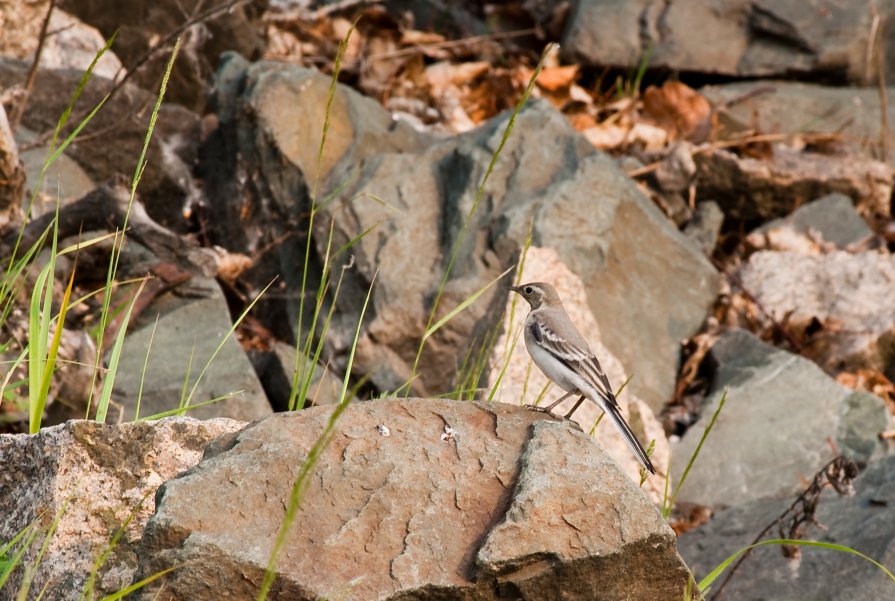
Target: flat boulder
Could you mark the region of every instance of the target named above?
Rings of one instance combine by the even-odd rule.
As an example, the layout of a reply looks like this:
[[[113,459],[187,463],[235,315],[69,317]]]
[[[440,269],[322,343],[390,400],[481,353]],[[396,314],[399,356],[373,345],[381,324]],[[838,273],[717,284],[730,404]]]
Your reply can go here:
[[[633,599],[680,600],[690,574],[675,550],[675,536],[647,497],[592,440],[571,425],[525,409],[501,404],[425,399],[392,399],[350,404],[334,425],[331,439],[307,477],[301,505],[278,560],[272,594],[280,598],[317,600],[345,594],[357,599]],[[228,440],[220,439],[196,468],[165,484],[158,497],[158,509],[141,541],[140,578],[174,565],[189,565],[160,579],[164,599],[218,599],[223,589],[236,599],[256,597],[296,478],[332,416],[334,407],[316,407],[296,413],[278,414],[258,422]]]

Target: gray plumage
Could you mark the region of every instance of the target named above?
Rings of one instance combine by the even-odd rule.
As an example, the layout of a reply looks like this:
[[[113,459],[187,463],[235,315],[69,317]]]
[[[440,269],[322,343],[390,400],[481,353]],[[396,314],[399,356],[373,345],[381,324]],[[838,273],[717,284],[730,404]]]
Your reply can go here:
[[[550,411],[571,395],[576,394],[581,396],[566,417],[570,419],[585,397],[597,404],[608,416],[644,469],[654,474],[655,470],[646,452],[622,416],[610,383],[588,343],[569,318],[555,289],[549,284],[540,281],[509,288],[519,294],[532,306],[523,326],[526,347],[534,362],[547,377],[568,393],[545,409]]]

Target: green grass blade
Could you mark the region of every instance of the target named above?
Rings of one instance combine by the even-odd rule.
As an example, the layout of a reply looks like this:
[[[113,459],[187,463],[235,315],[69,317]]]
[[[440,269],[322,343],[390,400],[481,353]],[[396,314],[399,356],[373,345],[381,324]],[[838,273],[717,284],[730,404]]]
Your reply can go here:
[[[130,195],[121,230],[122,241],[118,242],[116,232],[116,238],[112,245],[112,251],[107,272],[105,294],[100,315],[98,332],[96,341],[97,351],[97,357],[87,405],[88,415],[91,406],[95,380],[99,373],[103,354],[103,340],[105,331],[110,319],[111,300],[113,296],[113,282],[115,282],[124,237],[138,186],[146,166],[146,158],[158,115],[166,92],[167,86],[181,42],[179,37],[173,49],[165,70],[143,143],[132,181]]]
[[[187,412],[232,398],[238,394],[243,394],[246,390],[238,390],[204,401],[192,404],[188,406],[175,408],[132,420],[135,422],[141,422],[152,421],[172,416],[180,416],[186,414]]]
[[[890,579],[895,581],[895,575],[882,564],[866,555],[852,548],[839,544],[810,540],[784,539],[768,539],[740,549],[726,559],[699,582],[698,588],[703,595],[714,581],[737,559],[745,553],[759,546],[772,545],[789,545],[822,548],[854,555],[870,563],[882,571]]]
[[[713,428],[720,413],[726,401],[728,391],[726,388],[720,399],[719,404],[712,417],[709,424],[703,433],[697,446],[689,460],[680,480],[676,485],[670,500],[667,505],[663,505],[662,512],[663,518],[667,519],[670,514],[672,508],[675,500],[701,450],[702,446]]]
[[[322,161],[331,118],[331,111],[337,89],[338,79],[341,67],[341,62],[348,47],[348,43],[358,21],[358,17],[351,25],[340,43],[334,62],[332,75],[325,109],[320,142],[317,156],[314,181],[311,196],[311,205],[308,223],[299,298],[299,308],[296,320],[296,354],[302,353],[306,359],[309,353],[301,348],[310,349],[303,340],[303,321],[305,317],[305,299],[308,288],[310,258],[311,254],[314,222],[316,214],[319,209],[317,202],[319,181],[322,168]],[[293,389],[290,393],[289,407],[296,405],[295,388],[293,383]],[[318,291],[318,299],[324,288],[326,283],[321,282]],[[324,262],[328,265],[330,259],[328,255],[330,240]],[[308,342],[313,336],[313,325],[311,330],[308,334]],[[296,369],[301,358],[296,356]],[[315,307],[315,322],[318,311]]]
[[[38,521],[42,517],[39,516],[16,534],[12,539],[0,547],[0,589],[1,591],[14,569],[20,564],[22,559],[27,551],[33,544],[39,531],[37,527]],[[8,553],[18,545],[18,549],[10,558]]]
[[[274,283],[272,280],[248,305],[234,322],[224,335],[213,353],[204,366],[190,390],[185,402],[185,407],[190,405],[198,387],[212,363],[229,339],[234,333],[246,316],[260,299]]]
[[[116,601],[142,588],[165,575],[175,570],[180,569],[183,565],[176,565],[162,570],[127,587],[121,590],[102,598],[102,601]]]
[[[49,331],[52,315],[52,300],[55,278],[55,268],[57,253],[58,225],[58,202],[57,204],[57,215],[53,222],[54,226],[52,240],[52,245],[49,262],[40,272],[36,281],[31,300],[29,318],[29,434],[39,432],[42,415],[47,399],[40,394],[44,387],[45,367],[47,363]]]
[[[512,343],[507,354],[502,368],[496,380],[492,386],[488,397],[487,402],[493,402],[495,394],[499,388],[502,381],[508,368],[509,363],[522,330],[518,330],[513,338]]]
[[[109,360],[109,365],[103,383],[101,394],[97,404],[96,421],[101,423],[105,423],[116,376],[120,361],[121,354],[132,311],[138,299],[145,287],[147,280],[144,279],[128,305],[115,340]]]
[[[148,368],[149,357],[151,352],[152,346],[158,323],[159,315],[157,315],[150,334],[150,338],[147,345],[146,352],[140,378],[138,390],[134,420],[138,420],[140,415],[140,410],[145,378]]]
[[[50,385],[55,367],[66,315],[69,307],[69,302],[73,286],[75,271],[73,268],[65,291],[61,303],[53,338],[48,350],[47,358],[44,365],[40,393],[40,398],[45,400],[48,397]]]
[[[424,342],[448,322],[477,300],[481,295],[493,286],[515,268],[511,267],[501,273],[500,275],[493,279],[484,286],[465,299],[456,307],[449,312],[434,324],[429,327],[424,334],[423,339]]]

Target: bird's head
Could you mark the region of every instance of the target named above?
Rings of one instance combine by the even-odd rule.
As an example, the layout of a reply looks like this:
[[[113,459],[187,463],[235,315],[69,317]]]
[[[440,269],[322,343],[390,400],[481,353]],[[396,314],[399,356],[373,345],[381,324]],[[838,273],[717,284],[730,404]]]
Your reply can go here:
[[[511,286],[510,290],[518,293],[529,303],[532,309],[536,309],[545,304],[550,305],[561,305],[561,302],[555,289],[550,284],[542,282],[534,282],[517,286]]]

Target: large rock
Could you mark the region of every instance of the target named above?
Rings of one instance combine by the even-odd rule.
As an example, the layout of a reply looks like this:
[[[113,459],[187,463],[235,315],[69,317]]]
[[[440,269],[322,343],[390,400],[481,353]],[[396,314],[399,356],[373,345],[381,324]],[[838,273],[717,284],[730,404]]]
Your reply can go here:
[[[136,418],[139,398],[139,418],[177,409],[191,392],[197,380],[201,378],[190,401],[191,408],[185,414],[200,418],[223,417],[248,421],[269,415],[272,411],[260,382],[248,358],[237,340],[230,333],[215,356],[215,352],[232,325],[227,303],[217,281],[194,277],[191,283],[192,291],[197,297],[184,299],[168,294],[158,299],[146,310],[142,320],[143,325],[127,333],[114,386],[114,399],[121,405],[121,418],[128,420]],[[214,403],[198,406],[214,399],[220,399]],[[159,316],[157,324],[152,318]]]
[[[717,366],[711,393],[699,420],[673,448],[672,475],[678,480],[693,454],[722,396],[726,392],[726,402],[679,494],[678,500],[716,508],[741,504],[758,498],[786,496],[797,492],[835,453],[830,440],[840,452],[859,461],[866,461],[883,450],[878,434],[888,427],[889,419],[883,400],[868,393],[851,391],[838,384],[811,361],[765,344],[747,331],[733,330],[724,334],[711,350],[711,359]]]
[[[834,251],[828,254],[810,255],[794,252],[778,252],[762,251],[752,255],[740,274],[744,286],[773,317],[796,333],[804,333],[804,352],[815,358],[829,371],[869,368],[885,371],[889,377],[895,377],[895,306],[891,301],[895,294],[895,256],[882,252],[867,252],[852,254],[842,251]]]
[[[574,428],[531,411],[506,405],[427,399],[394,399],[351,404],[336,423],[333,438],[308,477],[303,500],[278,561],[275,596],[299,600],[330,598],[342,590],[359,599],[680,599],[689,574],[674,549],[674,535],[649,500],[592,441]],[[140,576],[186,561],[190,567],[164,577],[161,599],[218,599],[224,589],[232,598],[255,598],[296,477],[334,409],[321,407],[264,419],[215,447],[195,469],[165,484],[141,544]]]
[[[571,62],[630,68],[638,65],[648,54],[650,67],[744,77],[777,77],[812,74],[829,76],[863,84],[876,78],[876,62],[867,60],[867,47],[877,42],[872,38],[874,14],[866,5],[815,0],[806,1],[794,0],[724,0],[708,3],[698,0],[685,0],[668,3],[651,0],[582,0],[573,4],[562,43],[564,54]],[[895,7],[891,1],[885,0],[875,4],[882,23],[890,18]],[[882,53],[888,56],[893,45],[892,32],[882,34]],[[895,72],[892,65],[886,64],[885,80],[891,81]]]
[[[598,319],[606,346],[625,363],[638,366],[633,390],[655,409],[673,394],[680,340],[696,332],[716,294],[717,276],[707,261],[624,175],[610,158],[597,153],[548,103],[535,101],[521,112],[478,204],[477,190],[510,116],[506,113],[468,134],[435,142],[392,120],[376,103],[338,86],[331,114],[331,124],[318,174],[317,159],[329,79],[300,69],[267,63],[250,65],[231,55],[218,73],[216,101],[221,127],[208,152],[230,147],[205,161],[210,195],[220,199],[211,227],[216,239],[233,250],[277,248],[252,273],[263,283],[282,272],[291,293],[289,325],[294,329],[304,242],[294,231],[305,231],[310,192],[319,176],[319,206],[313,227],[317,266],[333,230],[332,250],[354,241],[350,249],[334,260],[335,270],[349,264],[336,305],[327,356],[339,369],[345,365],[362,301],[376,273],[376,282],[355,357],[355,368],[382,391],[396,390],[411,380],[416,393],[444,393],[454,386],[458,363],[468,348],[478,349],[487,332],[497,327],[506,289],[495,287],[429,338],[415,375],[412,368],[432,305],[452,252],[457,253],[435,318],[442,317],[514,263],[530,229],[536,245],[555,248],[562,261],[586,283],[590,308]]]
[[[779,546],[769,545],[755,550],[745,561],[725,589],[723,598],[747,601],[805,601],[821,599],[847,599],[855,601],[877,601],[891,597],[895,583],[881,570],[864,559],[853,555],[826,549],[802,547],[800,561],[786,560]],[[819,504],[815,523],[806,524],[805,538],[848,546],[890,568],[895,562],[895,458],[891,457],[872,465],[854,482],[856,496],[844,498],[825,493]],[[678,538],[681,554],[699,577],[704,576],[730,555],[753,542],[755,536],[776,519],[793,500],[776,499],[749,502],[716,514],[711,522]],[[778,535],[775,528],[770,537]],[[713,587],[717,590],[720,580]]]
[[[267,324],[284,339],[294,336],[308,220],[312,195],[317,190],[317,202],[326,201],[326,192],[315,188],[339,164],[356,164],[378,151],[418,152],[430,139],[405,124],[395,122],[378,103],[345,86],[338,86],[330,109],[330,126],[318,170],[317,160],[331,80],[317,71],[269,62],[250,64],[236,53],[226,53],[216,75],[212,102],[220,126],[209,135],[202,148],[199,174],[204,178],[209,198],[209,232],[212,242],[230,250],[258,257],[243,278],[261,288],[279,277],[296,297],[284,300],[261,298],[258,314],[266,316]],[[310,290],[316,292],[320,266],[312,259]]]
[[[410,371],[431,304],[453,248],[458,253],[436,319],[463,301],[515,262],[529,232],[536,246],[554,248],[560,260],[586,284],[588,305],[599,324],[604,344],[625,364],[636,365],[638,376],[631,389],[656,410],[673,392],[680,341],[696,332],[716,294],[717,276],[706,260],[636,188],[609,157],[595,152],[561,115],[545,103],[533,102],[519,114],[515,127],[489,179],[484,199],[478,207],[474,201],[485,169],[502,136],[508,114],[497,118],[475,131],[434,144],[421,154],[382,154],[362,166],[355,184],[327,209],[317,231],[318,240],[328,231],[329,218],[333,220],[339,245],[371,227],[378,226],[352,248],[358,271],[342,305],[348,326],[353,327],[358,303],[355,299],[377,273],[370,314],[357,354],[358,367],[373,374],[373,382],[387,389],[402,385],[412,375]],[[420,363],[418,389],[438,392],[450,389],[457,363],[467,347],[477,348],[496,323],[507,294],[503,285],[490,289],[481,300],[431,338]],[[377,195],[384,204],[357,197],[364,190]],[[549,279],[549,273],[534,279]]]
[[[53,599],[78,599],[100,553],[112,551],[105,562],[96,570],[95,591],[101,594],[113,593],[129,585],[136,566],[134,547],[155,507],[153,493],[160,484],[198,463],[204,448],[215,437],[239,430],[245,424],[223,419],[201,422],[191,418],[170,418],[155,422],[130,423],[114,426],[75,420],[32,435],[0,435],[0,541],[8,541],[34,521],[39,529],[36,539],[0,593],[1,600],[15,600],[22,581],[24,566],[36,565],[29,600],[45,588]],[[58,519],[56,531],[39,563],[35,561],[48,529]],[[110,541],[117,530],[125,525],[123,534],[110,550]]]

